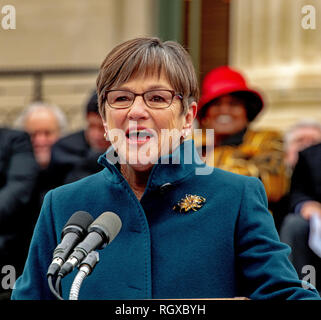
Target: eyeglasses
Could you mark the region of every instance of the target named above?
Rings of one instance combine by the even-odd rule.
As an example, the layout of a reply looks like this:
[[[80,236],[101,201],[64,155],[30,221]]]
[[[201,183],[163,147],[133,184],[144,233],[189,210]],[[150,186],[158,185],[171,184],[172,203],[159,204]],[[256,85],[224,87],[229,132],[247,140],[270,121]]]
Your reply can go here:
[[[145,103],[148,107],[158,109],[162,109],[167,108],[171,105],[173,100],[176,95],[181,100],[183,99],[182,95],[178,94],[171,90],[152,90],[139,94],[124,90],[109,90],[105,92],[106,96],[106,100],[108,104],[111,108],[119,109],[123,109],[131,107],[135,100],[137,96],[142,96]]]

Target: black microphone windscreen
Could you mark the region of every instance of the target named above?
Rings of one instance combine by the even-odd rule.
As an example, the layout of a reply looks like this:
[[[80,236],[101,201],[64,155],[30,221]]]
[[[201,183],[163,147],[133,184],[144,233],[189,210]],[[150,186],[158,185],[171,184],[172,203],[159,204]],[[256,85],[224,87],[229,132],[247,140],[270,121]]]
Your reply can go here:
[[[88,212],[84,211],[77,211],[71,216],[65,225],[64,228],[70,226],[70,225],[74,225],[78,226],[83,229],[87,229],[89,225],[93,222],[94,219],[93,218]]]
[[[92,229],[99,228],[104,231],[104,233],[108,236],[109,240],[109,243],[116,237],[120,230],[122,226],[122,224],[121,220],[118,215],[112,212],[104,212],[89,226],[88,231],[89,233]]]

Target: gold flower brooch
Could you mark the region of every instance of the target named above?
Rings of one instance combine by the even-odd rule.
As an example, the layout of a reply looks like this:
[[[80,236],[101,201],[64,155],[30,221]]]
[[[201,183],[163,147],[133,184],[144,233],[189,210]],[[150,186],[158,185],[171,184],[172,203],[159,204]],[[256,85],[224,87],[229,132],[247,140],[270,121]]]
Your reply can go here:
[[[187,194],[184,198],[181,199],[178,203],[174,205],[173,210],[181,212],[186,213],[192,210],[195,211],[196,211],[203,206],[206,201],[206,200],[204,197],[200,196]]]

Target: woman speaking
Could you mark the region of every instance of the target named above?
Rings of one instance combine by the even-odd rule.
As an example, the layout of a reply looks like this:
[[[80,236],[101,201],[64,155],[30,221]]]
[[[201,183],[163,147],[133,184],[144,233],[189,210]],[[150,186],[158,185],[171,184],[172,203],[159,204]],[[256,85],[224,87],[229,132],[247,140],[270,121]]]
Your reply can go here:
[[[114,212],[120,217],[122,224],[120,232],[107,247],[99,251],[100,260],[80,291],[79,299],[138,299],[227,298],[242,296],[252,299],[320,299],[316,290],[308,283],[301,282],[287,257],[290,251],[289,247],[279,241],[272,217],[267,208],[267,201],[263,185],[257,178],[247,177],[206,166],[197,155],[192,140],[184,139],[190,132],[196,114],[199,92],[196,75],[189,56],[182,46],[172,41],[162,42],[156,38],[137,38],[120,44],[109,53],[101,65],[97,81],[97,90],[99,107],[106,134],[112,145],[98,161],[104,168],[100,172],[73,183],[53,189],[46,195],[34,233],[24,271],[16,283],[12,299],[56,299],[48,285],[47,270],[52,261],[54,250],[61,240],[60,233],[67,221],[73,213],[80,210],[88,212],[95,219],[108,210]],[[74,276],[73,272],[61,280],[61,290],[63,298],[67,299]]]

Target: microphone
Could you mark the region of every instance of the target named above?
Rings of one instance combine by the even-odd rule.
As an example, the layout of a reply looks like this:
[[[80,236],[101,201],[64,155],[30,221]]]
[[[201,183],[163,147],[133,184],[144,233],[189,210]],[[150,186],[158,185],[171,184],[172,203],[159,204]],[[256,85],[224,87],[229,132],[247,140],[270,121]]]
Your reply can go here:
[[[119,216],[112,212],[103,212],[88,228],[88,234],[84,240],[76,246],[73,252],[68,259],[62,266],[59,272],[59,276],[63,277],[72,272],[75,267],[77,267],[90,252],[97,249],[102,249],[106,247],[118,234],[121,228],[122,224]]]
[[[53,259],[49,267],[47,272],[47,276],[55,276],[58,272],[60,268],[68,257],[73,249],[87,234],[87,230],[88,226],[92,223],[94,219],[88,212],[82,211],[77,211],[71,216],[65,225],[62,231],[61,236],[62,240],[60,244],[55,248],[53,255]]]

